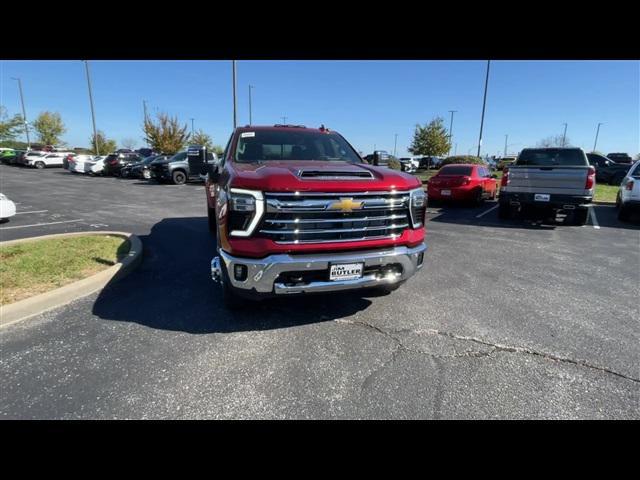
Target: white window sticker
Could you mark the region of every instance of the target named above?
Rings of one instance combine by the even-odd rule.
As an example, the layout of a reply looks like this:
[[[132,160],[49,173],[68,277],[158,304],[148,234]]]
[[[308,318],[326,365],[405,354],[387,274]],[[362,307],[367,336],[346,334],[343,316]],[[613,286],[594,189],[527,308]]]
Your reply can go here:
[[[241,133],[241,138],[251,137],[255,137],[255,132],[245,132]]]

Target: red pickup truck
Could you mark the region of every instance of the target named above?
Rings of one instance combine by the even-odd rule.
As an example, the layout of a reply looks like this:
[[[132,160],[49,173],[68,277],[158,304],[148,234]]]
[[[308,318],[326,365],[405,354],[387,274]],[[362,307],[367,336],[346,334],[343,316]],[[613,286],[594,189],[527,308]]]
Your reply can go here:
[[[422,268],[425,249],[425,226],[426,193],[416,177],[384,167],[368,165],[341,135],[325,128],[315,129],[300,126],[276,125],[266,127],[248,126],[235,129],[221,158],[207,165],[206,192],[209,226],[217,237],[217,254],[211,261],[212,279],[221,283],[225,304],[231,308],[240,306],[243,298],[253,299],[296,294],[376,287],[393,290]]]

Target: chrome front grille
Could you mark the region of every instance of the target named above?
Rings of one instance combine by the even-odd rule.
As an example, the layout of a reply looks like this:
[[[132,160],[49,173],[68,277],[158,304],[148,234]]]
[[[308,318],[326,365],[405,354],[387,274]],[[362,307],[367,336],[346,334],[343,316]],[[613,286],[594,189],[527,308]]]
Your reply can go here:
[[[265,193],[266,211],[259,229],[259,234],[276,242],[285,244],[341,242],[399,237],[405,229],[410,227],[409,200],[409,192],[372,192],[338,193],[301,192],[299,193]]]

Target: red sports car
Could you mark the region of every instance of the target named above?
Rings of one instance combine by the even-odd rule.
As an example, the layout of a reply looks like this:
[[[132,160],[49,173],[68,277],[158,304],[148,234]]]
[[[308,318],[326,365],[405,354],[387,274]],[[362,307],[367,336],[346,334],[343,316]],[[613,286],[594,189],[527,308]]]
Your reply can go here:
[[[429,181],[427,190],[429,199],[438,200],[448,200],[473,201],[479,204],[486,199],[495,199],[497,194],[497,180],[491,173],[488,167],[483,165],[459,164],[452,164],[442,167]]]

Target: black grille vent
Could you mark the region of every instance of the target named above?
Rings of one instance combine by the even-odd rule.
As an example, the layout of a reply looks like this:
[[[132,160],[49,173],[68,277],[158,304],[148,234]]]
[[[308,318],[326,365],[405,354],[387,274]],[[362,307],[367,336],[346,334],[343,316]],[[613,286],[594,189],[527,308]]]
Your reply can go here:
[[[374,179],[372,172],[364,170],[362,171],[347,171],[305,170],[301,170],[298,174],[300,178],[327,179],[335,180],[336,179]]]

